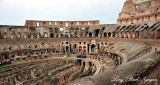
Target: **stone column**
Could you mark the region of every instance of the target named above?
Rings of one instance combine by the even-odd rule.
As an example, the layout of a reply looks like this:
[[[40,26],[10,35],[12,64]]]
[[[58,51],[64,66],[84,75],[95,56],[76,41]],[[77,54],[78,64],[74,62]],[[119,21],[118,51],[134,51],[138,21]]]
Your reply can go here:
[[[96,45],[94,53],[96,53],[97,55],[98,51],[98,44],[96,42],[95,46]]]
[[[90,42],[89,47],[90,45],[89,52],[89,53],[93,53],[92,52],[91,44],[92,45]]]
[[[58,43],[58,48],[60,52],[62,52],[62,48],[61,43],[62,43],[61,41],[59,45]]]
[[[111,33],[111,38],[113,38],[113,33]]]
[[[37,33],[37,38],[39,38],[39,33]]]
[[[89,42],[89,48],[88,46],[89,50],[89,53],[91,53],[91,39]]]
[[[31,70],[31,77],[34,78],[35,78],[34,72],[35,71]]]
[[[109,36],[107,32],[106,34],[106,38],[109,38]]]
[[[118,56],[119,60],[118,59],[119,62],[119,66],[121,64],[121,60],[120,56]]]
[[[68,53],[67,52],[66,49],[66,45],[62,46],[64,47],[64,54]]]
[[[71,43],[72,42],[68,41],[69,47],[69,52],[71,52],[71,45],[70,47]]]

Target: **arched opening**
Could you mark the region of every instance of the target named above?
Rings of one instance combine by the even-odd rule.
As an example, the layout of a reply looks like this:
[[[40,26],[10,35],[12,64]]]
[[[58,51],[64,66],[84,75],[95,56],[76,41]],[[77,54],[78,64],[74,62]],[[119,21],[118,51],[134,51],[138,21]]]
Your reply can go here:
[[[30,31],[35,31],[37,30],[33,27],[30,27]]]
[[[13,58],[15,58],[15,55],[10,56]]]
[[[93,43],[91,46],[91,52],[94,52],[95,48],[95,45]]]
[[[112,36],[113,34],[113,38],[115,38],[115,33],[113,31]]]
[[[83,46],[83,51],[86,52],[86,46]]]
[[[122,22],[124,21],[120,20],[120,24],[124,23]]]
[[[155,20],[157,20],[157,15],[155,15]]]
[[[13,61],[15,57],[15,55],[12,55],[11,57],[11,61]]]
[[[157,39],[160,39],[160,29],[158,29],[156,35],[157,33]]]
[[[152,20],[151,19],[150,15],[149,17],[148,15],[148,21]]]
[[[66,51],[69,52],[69,48],[70,47],[66,46]]]
[[[65,38],[69,38],[68,34],[65,34],[64,36]]]
[[[80,45],[79,47],[79,51],[82,51],[82,47]]]
[[[105,37],[107,37],[107,33],[105,31],[104,36]]]
[[[114,59],[116,61],[114,63],[116,64],[114,65],[118,67],[121,63],[121,59],[116,53]]]
[[[5,59],[9,59],[9,53],[5,53],[3,54]]]
[[[42,37],[47,38],[48,37],[48,33],[46,32],[44,32],[44,36]]]
[[[60,38],[64,38],[64,35],[62,34],[60,34]]]
[[[30,48],[31,48],[31,46],[27,47]]]
[[[54,33],[51,33],[50,36],[52,38],[54,38]]]
[[[131,19],[131,24],[133,24],[133,19]]]
[[[83,61],[82,66],[85,67],[86,63],[84,62]]]
[[[79,30],[79,28],[74,29],[78,32]]]
[[[76,45],[75,43],[74,48],[77,48],[77,44]]]
[[[5,31],[3,35],[2,33],[3,38],[6,39],[7,37],[7,33]]]
[[[11,50],[11,47],[9,47],[9,50]]]
[[[95,32],[95,37],[98,37],[99,33],[99,29],[96,29]]]
[[[74,33],[74,28],[70,28],[70,33]]]
[[[89,67],[93,66],[92,65],[92,62],[89,62]]]
[[[58,28],[56,28],[54,29],[55,33],[58,33]]]
[[[139,22],[139,18],[137,18],[137,22]]]
[[[131,32],[130,34],[128,31],[127,36],[127,38],[132,38]]]
[[[35,48],[37,48],[37,45],[35,45]]]
[[[111,37],[111,33],[109,31],[108,35],[109,39]]]
[[[105,28],[104,26],[101,30],[103,32]]]
[[[52,32],[53,32],[53,28],[49,28],[49,31]]]
[[[21,33],[19,31],[17,38],[21,38]]]
[[[44,46],[44,43],[42,43],[42,46]]]
[[[92,37],[92,33],[89,33],[89,37]]]
[[[70,38],[73,38],[75,36],[72,34],[70,34]]]

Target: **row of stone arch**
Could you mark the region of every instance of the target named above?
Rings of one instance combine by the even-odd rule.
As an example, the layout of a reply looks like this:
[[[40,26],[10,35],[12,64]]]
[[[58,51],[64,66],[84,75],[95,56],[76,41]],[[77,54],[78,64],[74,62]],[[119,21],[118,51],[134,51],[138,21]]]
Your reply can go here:
[[[22,44],[17,44],[5,45],[7,44],[0,45],[0,49],[3,50],[16,50],[25,49],[38,48],[55,48],[55,43],[54,42],[50,43],[52,42],[45,43],[41,42],[43,43],[36,43]]]
[[[149,38],[153,39],[151,38],[156,39],[160,39],[160,29],[155,32],[149,32],[145,31],[139,32],[111,32],[105,33],[107,32],[103,33],[103,37],[106,38]]]
[[[123,63],[123,57],[122,57],[117,54],[109,52],[105,52],[104,56],[105,54],[107,57],[112,59],[114,63],[115,66],[117,67]]]

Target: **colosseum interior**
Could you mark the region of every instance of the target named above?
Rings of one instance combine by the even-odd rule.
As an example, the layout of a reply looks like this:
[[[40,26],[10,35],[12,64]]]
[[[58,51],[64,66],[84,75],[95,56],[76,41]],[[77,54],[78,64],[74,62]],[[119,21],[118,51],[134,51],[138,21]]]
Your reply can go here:
[[[26,20],[25,25],[23,26],[0,25],[0,85],[160,85],[160,0],[126,0],[123,7],[116,24],[100,24],[99,20],[79,21],[50,21],[30,20]]]

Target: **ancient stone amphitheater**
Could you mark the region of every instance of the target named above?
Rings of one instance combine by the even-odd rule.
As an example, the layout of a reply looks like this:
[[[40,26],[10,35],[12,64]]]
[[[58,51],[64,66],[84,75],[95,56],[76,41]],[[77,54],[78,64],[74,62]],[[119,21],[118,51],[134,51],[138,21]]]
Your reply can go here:
[[[25,26],[0,25],[0,85],[160,85],[160,0],[126,0],[123,7],[116,24],[100,24],[99,20],[81,21],[50,21],[30,20],[26,20]]]

